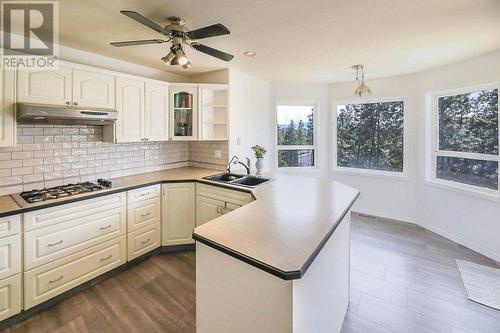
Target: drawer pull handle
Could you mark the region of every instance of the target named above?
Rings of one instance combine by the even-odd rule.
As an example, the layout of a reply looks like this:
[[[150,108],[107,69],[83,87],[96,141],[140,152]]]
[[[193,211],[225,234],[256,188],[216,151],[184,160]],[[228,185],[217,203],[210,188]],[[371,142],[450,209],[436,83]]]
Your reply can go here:
[[[140,196],[141,197],[151,194],[148,192],[145,193],[141,193]]]
[[[104,230],[110,228],[111,226],[111,224],[108,225],[104,227],[100,227],[100,230]]]
[[[103,261],[105,261],[111,258],[113,256],[111,254],[107,256],[108,257],[102,258],[100,259],[101,263]]]
[[[150,215],[149,211],[148,213],[144,214],[139,215],[142,217],[145,217]]]
[[[54,280],[49,280],[49,283],[54,283],[59,281],[63,279],[63,278],[62,274],[60,277]]]
[[[151,240],[149,237],[147,240],[143,241],[141,241],[141,244],[145,244],[151,241]]]
[[[58,245],[64,242],[62,241],[64,240],[61,240],[55,243],[49,243],[48,246],[50,247]]]

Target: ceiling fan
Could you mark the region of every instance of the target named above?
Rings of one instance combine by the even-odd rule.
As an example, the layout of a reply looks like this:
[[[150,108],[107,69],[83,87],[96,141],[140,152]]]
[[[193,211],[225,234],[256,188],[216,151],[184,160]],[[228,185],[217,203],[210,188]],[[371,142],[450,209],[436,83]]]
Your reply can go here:
[[[156,44],[170,42],[170,52],[161,59],[168,65],[180,65],[185,69],[192,66],[183,50],[183,45],[188,45],[196,50],[227,62],[233,59],[233,55],[221,51],[199,43],[195,40],[229,34],[231,33],[223,24],[219,23],[191,31],[188,31],[182,18],[174,16],[168,18],[169,24],[163,27],[134,11],[122,10],[121,13],[148,27],[165,36],[164,39],[156,39],[140,40],[117,42],[111,42],[111,46],[120,47],[137,45]]]

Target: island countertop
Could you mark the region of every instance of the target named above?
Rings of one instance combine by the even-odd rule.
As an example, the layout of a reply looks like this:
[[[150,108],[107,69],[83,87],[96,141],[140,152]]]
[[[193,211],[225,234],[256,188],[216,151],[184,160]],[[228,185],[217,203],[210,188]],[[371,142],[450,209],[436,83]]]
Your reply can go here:
[[[194,239],[286,280],[301,278],[352,206],[359,195],[359,191],[341,183],[321,178],[289,175],[278,175],[275,180],[255,187],[252,191],[256,200],[242,207],[195,228],[193,235]]]
[[[246,205],[195,228],[193,235],[194,239],[284,279],[297,279],[302,276],[333,232],[359,195],[359,191],[341,183],[320,178],[289,175],[277,175],[274,180],[251,189],[204,180],[201,178],[221,172],[216,170],[188,167],[179,168],[111,179],[113,183],[111,188],[61,199],[40,202],[24,207],[18,206],[11,196],[0,196],[0,217],[36,210],[151,185],[163,183],[192,181],[230,188],[251,193],[256,200]]]

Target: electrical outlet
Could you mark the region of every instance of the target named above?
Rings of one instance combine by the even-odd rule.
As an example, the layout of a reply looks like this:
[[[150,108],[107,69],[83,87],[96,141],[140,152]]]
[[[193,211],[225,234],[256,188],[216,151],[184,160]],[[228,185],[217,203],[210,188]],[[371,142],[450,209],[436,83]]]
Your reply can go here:
[[[221,156],[221,150],[214,150],[214,154],[215,158],[221,158],[222,154]]]

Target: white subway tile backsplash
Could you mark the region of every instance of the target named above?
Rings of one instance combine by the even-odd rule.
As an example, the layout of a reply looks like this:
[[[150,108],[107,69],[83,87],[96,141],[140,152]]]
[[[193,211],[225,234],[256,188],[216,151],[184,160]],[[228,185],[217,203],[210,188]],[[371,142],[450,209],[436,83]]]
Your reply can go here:
[[[93,181],[98,177],[104,178],[117,177],[192,165],[218,169],[223,169],[227,161],[227,142],[163,142],[129,143],[114,144],[102,142],[102,127],[96,126],[36,125],[20,125],[18,127],[18,146],[9,148],[0,148],[0,195],[14,193],[37,188],[49,187],[88,180]],[[214,149],[221,150],[221,159],[214,157]]]

